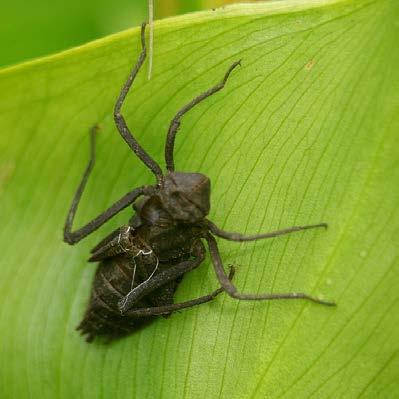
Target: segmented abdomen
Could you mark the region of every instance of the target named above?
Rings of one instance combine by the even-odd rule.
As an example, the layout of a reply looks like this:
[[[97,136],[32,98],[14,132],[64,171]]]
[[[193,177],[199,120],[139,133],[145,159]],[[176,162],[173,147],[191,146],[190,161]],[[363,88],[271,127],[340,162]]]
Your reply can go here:
[[[142,326],[154,318],[134,318],[123,316],[120,312],[117,305],[119,300],[125,296],[131,289],[133,269],[128,258],[121,256],[116,256],[99,263],[93,283],[89,304],[83,319],[77,328],[83,335],[87,335],[86,339],[89,343],[98,335],[106,336],[110,340],[125,335]],[[147,307],[152,306],[147,297],[137,302],[137,307]],[[140,276],[136,271],[135,277],[136,285],[141,281]]]

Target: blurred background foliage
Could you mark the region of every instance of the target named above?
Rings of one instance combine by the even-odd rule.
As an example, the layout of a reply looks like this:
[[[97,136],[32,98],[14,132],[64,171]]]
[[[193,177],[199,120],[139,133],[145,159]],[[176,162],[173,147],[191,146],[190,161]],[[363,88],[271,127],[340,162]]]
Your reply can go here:
[[[67,0],[12,0],[14,1],[0,1],[0,67],[17,63],[63,50],[139,24],[147,18],[147,0]],[[154,0],[155,18],[157,19],[188,12],[222,6],[228,4],[241,2],[237,0]]]

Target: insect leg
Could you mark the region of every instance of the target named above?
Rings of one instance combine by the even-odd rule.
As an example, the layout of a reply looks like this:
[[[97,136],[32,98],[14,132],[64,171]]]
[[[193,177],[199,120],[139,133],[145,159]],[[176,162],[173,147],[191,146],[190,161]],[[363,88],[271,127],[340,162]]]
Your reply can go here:
[[[158,183],[162,180],[162,171],[160,167],[141,146],[131,133],[121,112],[121,108],[135,78],[144,62],[146,55],[145,30],[146,23],[143,23],[141,29],[141,39],[142,51],[135,66],[134,66],[120,92],[114,108],[114,119],[119,132],[122,137],[132,150],[141,160],[156,176]]]
[[[209,234],[206,238],[207,240],[214,269],[218,279],[224,289],[232,297],[241,300],[268,300],[291,299],[303,299],[329,306],[336,306],[336,303],[323,300],[304,293],[287,293],[265,294],[249,294],[239,293],[235,287],[228,278],[224,269],[217,244],[215,238]]]
[[[180,126],[181,121],[181,117],[195,106],[213,94],[223,89],[233,69],[240,65],[240,61],[235,61],[229,68],[224,77],[222,81],[213,87],[196,97],[190,102],[178,111],[174,118],[172,120],[170,124],[167,136],[165,148],[165,157],[167,168],[167,170],[172,171],[175,169],[173,156],[175,139],[178,130]]]
[[[244,235],[240,233],[231,232],[227,232],[218,228],[213,222],[207,220],[206,222],[209,229],[213,234],[226,240],[242,242],[247,241],[255,241],[255,240],[271,238],[295,232],[308,229],[317,228],[323,228],[327,229],[327,224],[323,223],[311,225],[299,226],[295,226],[275,231],[253,235]]]
[[[97,229],[115,215],[136,200],[139,196],[151,193],[153,189],[151,186],[143,186],[135,189],[125,195],[105,211],[81,228],[75,231],[71,231],[76,212],[84,190],[95,162],[95,155],[96,133],[98,129],[98,126],[94,126],[90,131],[90,159],[73,199],[68,213],[64,228],[64,241],[72,245],[76,243]]]
[[[224,288],[220,287],[214,291],[210,294],[199,297],[188,301],[162,306],[136,309],[130,310],[124,313],[125,316],[132,316],[136,317],[145,316],[166,315],[172,312],[180,310],[202,304],[211,301],[217,297],[220,293],[224,292]],[[229,279],[231,280],[233,277],[235,272],[234,267],[230,267]]]
[[[192,270],[201,264],[205,257],[205,249],[201,241],[198,241],[194,252],[195,259],[184,261],[173,266],[168,269],[163,271],[142,283],[134,289],[126,296],[119,301],[118,306],[123,315],[127,310],[133,306],[135,302],[149,293],[169,282],[178,278],[187,272]]]

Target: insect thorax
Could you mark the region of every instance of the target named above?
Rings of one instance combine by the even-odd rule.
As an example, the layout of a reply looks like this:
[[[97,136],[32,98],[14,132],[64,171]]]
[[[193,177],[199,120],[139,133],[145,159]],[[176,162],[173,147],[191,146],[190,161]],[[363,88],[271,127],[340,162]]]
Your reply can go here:
[[[197,223],[205,218],[209,212],[210,208],[210,181],[208,177],[199,173],[170,172],[165,176],[161,185],[151,197],[145,197],[139,202],[134,205],[138,217],[134,219],[133,226],[145,223],[151,225],[155,225],[167,227],[175,223]]]

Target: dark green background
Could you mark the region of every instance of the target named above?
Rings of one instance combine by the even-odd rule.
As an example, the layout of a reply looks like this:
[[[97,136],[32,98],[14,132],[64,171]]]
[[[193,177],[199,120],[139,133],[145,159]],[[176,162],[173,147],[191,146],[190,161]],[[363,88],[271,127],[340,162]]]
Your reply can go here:
[[[0,67],[18,63],[25,60],[42,56],[76,46],[121,30],[137,25],[147,18],[147,0],[67,0],[37,0],[33,1],[19,0],[0,2]],[[168,16],[235,2],[231,0],[154,0],[155,18],[163,18]]]

